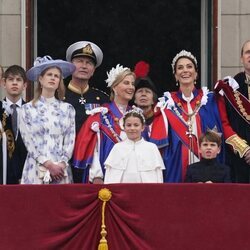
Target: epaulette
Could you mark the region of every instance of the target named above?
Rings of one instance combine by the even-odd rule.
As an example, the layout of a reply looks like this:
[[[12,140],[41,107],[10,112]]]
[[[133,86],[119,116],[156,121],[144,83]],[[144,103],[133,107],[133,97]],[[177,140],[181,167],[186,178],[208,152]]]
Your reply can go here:
[[[105,95],[109,97],[109,95],[104,91],[94,87],[91,87],[92,89],[103,93]]]

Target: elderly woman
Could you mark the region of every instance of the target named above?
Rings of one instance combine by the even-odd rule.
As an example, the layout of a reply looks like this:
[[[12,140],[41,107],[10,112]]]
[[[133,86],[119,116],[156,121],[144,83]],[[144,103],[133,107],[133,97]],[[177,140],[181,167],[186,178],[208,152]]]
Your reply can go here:
[[[157,103],[157,91],[155,86],[153,82],[149,76],[148,75],[150,67],[150,66],[147,62],[143,61],[139,61],[135,66],[134,72],[136,76],[135,87],[134,103],[140,108],[143,110],[143,114],[145,118],[145,128],[143,132],[142,133],[143,138],[148,141],[151,135],[152,123],[153,125],[154,117],[157,115],[154,111],[155,104]]]
[[[218,131],[222,132],[222,127],[214,95],[205,87],[198,89],[195,86],[198,75],[198,67],[196,58],[188,51],[183,50],[175,56],[172,62],[173,73],[175,77],[177,85],[179,85],[179,90],[176,92],[165,92],[163,97],[159,98],[157,106],[161,113],[161,116],[154,117],[154,121],[151,134],[151,141],[157,144],[159,148],[163,148],[163,157],[166,168],[165,177],[165,182],[183,182],[186,173],[186,169],[189,164],[199,161],[200,156],[198,152],[198,140],[201,134],[205,132],[208,128],[212,129],[217,126]],[[219,157],[220,161],[223,162],[223,149]]]
[[[88,182],[95,183],[103,183],[104,173],[104,163],[109,153],[115,144],[125,138],[126,136],[122,129],[122,119],[126,111],[130,109],[129,102],[133,97],[135,89],[134,85],[135,79],[135,75],[129,68],[118,65],[116,67],[111,69],[107,75],[108,77],[106,81],[111,89],[111,103],[105,104],[101,107],[95,108],[89,112],[90,116],[83,125],[77,137],[73,160],[74,167],[83,169],[83,177],[82,179],[84,183]]]
[[[71,63],[60,60],[54,60],[48,56],[36,59],[33,67],[27,71],[27,76],[29,80],[38,82],[37,89],[33,100],[22,106],[20,117],[20,130],[23,140],[28,152],[23,171],[21,182],[23,184],[63,184],[72,182],[72,174],[68,162],[72,156],[75,139],[75,111],[72,105],[62,101],[64,94],[64,87],[63,78],[71,74],[75,70],[75,66]]]

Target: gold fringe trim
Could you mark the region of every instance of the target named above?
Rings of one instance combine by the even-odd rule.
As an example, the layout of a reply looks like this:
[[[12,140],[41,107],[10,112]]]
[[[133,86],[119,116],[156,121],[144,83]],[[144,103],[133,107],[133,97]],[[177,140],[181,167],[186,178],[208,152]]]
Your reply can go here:
[[[250,149],[250,147],[245,140],[244,140],[237,135],[234,135],[230,137],[226,140],[226,143],[232,146],[235,153],[238,152],[241,158],[243,157],[246,152],[246,151]]]
[[[79,88],[74,85],[72,81],[70,81],[70,83],[68,85],[68,89],[75,93],[80,94],[81,96],[86,93],[89,89],[89,85],[86,85],[84,89]]]
[[[110,200],[112,196],[112,194],[110,190],[106,188],[103,188],[99,191],[98,198],[103,201],[102,208],[102,218],[101,233],[101,239],[99,243],[98,250],[108,250],[108,246],[106,238],[107,234],[105,223],[105,210],[106,202]]]

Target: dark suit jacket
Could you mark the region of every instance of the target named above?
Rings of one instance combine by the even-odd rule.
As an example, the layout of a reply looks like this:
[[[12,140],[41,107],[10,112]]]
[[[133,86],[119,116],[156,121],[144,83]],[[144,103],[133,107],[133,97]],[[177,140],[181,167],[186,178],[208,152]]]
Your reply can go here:
[[[18,136],[16,140],[15,140],[12,129],[11,120],[11,115],[8,116],[4,115],[4,111],[5,111],[2,106],[2,102],[0,100],[0,119],[2,123],[2,126],[4,126],[4,129],[7,133],[7,184],[18,184],[20,179],[21,179],[22,173],[23,168],[27,153],[25,146],[21,137],[20,133],[19,131]],[[3,182],[3,165],[2,158],[3,160],[2,149],[2,136],[0,136],[0,184],[4,183]],[[26,102],[22,101],[22,105]],[[10,149],[14,146],[14,150]]]

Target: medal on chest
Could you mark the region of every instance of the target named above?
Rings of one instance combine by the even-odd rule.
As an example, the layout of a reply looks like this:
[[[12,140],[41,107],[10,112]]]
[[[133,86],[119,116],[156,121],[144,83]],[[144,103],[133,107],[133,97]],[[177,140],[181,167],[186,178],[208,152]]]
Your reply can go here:
[[[79,99],[79,103],[83,105],[86,103],[86,99],[81,95],[81,97]]]

